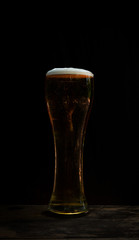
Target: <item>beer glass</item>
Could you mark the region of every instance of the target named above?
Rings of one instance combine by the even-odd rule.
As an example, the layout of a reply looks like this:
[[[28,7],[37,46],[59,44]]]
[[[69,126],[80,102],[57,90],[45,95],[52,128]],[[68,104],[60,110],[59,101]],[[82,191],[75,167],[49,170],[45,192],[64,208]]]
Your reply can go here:
[[[93,99],[94,81],[94,75],[89,71],[83,69],[69,68],[56,68],[47,72],[46,76],[45,85],[45,97],[49,116],[52,127],[53,134],[54,140],[55,158],[55,162],[54,181],[53,190],[50,201],[48,206],[48,210],[55,213],[68,215],[69,214],[77,214],[84,213],[88,212],[88,207],[84,191],[83,174],[83,151],[86,127]]]

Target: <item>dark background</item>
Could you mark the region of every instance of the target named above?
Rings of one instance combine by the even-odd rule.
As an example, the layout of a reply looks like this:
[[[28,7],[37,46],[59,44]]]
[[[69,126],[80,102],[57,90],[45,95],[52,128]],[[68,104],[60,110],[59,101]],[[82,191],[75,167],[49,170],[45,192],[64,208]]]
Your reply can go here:
[[[95,89],[94,102],[87,129],[84,151],[84,183],[86,196],[89,204],[139,204],[138,189],[139,180],[138,167],[139,154],[138,153],[138,141],[139,125],[137,100],[139,91],[138,87],[139,79],[139,48],[138,29],[131,26],[121,25],[115,25],[109,26],[100,24],[98,25],[90,18],[87,23],[77,17],[73,24],[69,24],[65,23],[65,18],[61,18],[61,22],[56,22],[60,19],[57,15],[54,21],[52,15],[48,16],[47,11],[40,16],[35,12],[35,18],[31,17],[26,20],[26,14],[19,11],[17,15],[9,18],[5,28],[1,46],[2,54],[3,69],[2,82],[5,86],[1,89],[2,93],[3,111],[1,117],[2,122],[1,129],[1,138],[0,189],[0,203],[21,204],[47,204],[51,195],[53,185],[54,167],[54,151],[52,131],[46,107],[44,96],[44,87],[45,73],[49,70],[55,67],[70,67],[83,68],[92,71],[95,77]],[[72,14],[68,15],[72,19]]]

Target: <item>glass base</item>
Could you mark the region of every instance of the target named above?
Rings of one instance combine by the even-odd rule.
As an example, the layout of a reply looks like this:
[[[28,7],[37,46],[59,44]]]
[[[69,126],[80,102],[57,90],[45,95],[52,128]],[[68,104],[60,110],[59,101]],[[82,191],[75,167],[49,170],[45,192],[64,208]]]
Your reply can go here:
[[[52,212],[57,214],[68,215],[72,215],[79,214],[88,213],[88,209],[87,204],[73,204],[69,203],[71,204],[64,203],[60,204],[56,203],[57,204],[51,203],[48,206],[48,210]]]

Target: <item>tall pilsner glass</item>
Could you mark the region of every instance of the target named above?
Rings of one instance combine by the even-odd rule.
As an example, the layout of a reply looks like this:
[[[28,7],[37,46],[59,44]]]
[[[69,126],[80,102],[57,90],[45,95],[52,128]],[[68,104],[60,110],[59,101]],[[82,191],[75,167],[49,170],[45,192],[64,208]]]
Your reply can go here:
[[[88,118],[92,103],[93,98],[94,82],[94,75],[90,72],[86,70],[81,69],[69,68],[55,68],[55,69],[48,71],[46,75],[45,86],[45,95],[47,107],[52,127],[54,140],[55,156],[55,164],[54,181],[53,190],[49,204],[48,209],[52,212],[60,214],[77,214],[84,213],[88,212],[88,208],[84,192],[83,173],[83,151],[86,127]]]

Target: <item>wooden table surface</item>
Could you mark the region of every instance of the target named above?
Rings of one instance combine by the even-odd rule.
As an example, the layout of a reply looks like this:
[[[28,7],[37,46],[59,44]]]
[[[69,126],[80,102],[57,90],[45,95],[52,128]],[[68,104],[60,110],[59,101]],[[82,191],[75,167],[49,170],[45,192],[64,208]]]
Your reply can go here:
[[[46,240],[55,239],[77,239],[86,240],[93,239],[102,240],[106,239],[111,240],[125,240],[130,239],[139,240],[139,206],[134,206],[100,205],[95,205],[89,206],[90,210],[88,214],[80,216],[79,215],[73,216],[75,217],[69,216],[53,215],[47,211],[47,206],[43,205],[4,205],[0,205],[0,239],[34,239],[41,240],[48,239]]]

